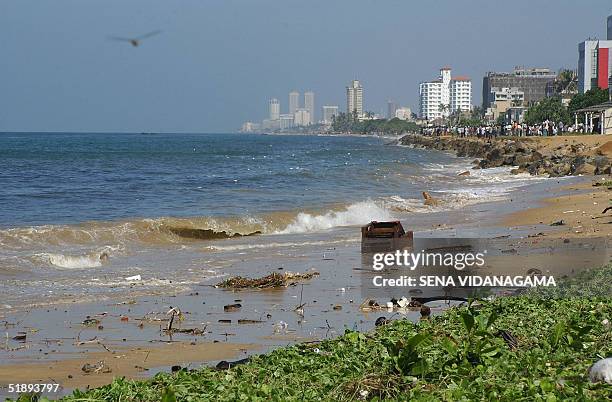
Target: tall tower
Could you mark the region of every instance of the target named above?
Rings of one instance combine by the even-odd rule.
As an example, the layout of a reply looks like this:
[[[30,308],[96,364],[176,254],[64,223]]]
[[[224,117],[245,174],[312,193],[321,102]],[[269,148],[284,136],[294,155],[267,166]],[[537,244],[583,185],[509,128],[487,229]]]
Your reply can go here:
[[[299,102],[300,93],[294,90],[289,93],[289,114],[295,114],[296,110],[300,107]]]
[[[304,107],[307,111],[308,109],[310,119],[309,124],[314,124],[315,120],[315,96],[314,92],[310,91],[308,91],[304,93]]]
[[[363,88],[358,80],[353,80],[350,84],[346,89],[347,99],[347,115],[352,116],[355,111],[358,117],[363,115]]]
[[[440,97],[440,104],[444,105],[445,109],[441,111],[443,116],[450,116],[450,95],[451,73],[451,67],[445,67],[440,70],[440,78],[442,83]]]
[[[269,119],[272,120],[279,120],[280,116],[280,104],[278,100],[279,99],[273,98],[269,100]]]

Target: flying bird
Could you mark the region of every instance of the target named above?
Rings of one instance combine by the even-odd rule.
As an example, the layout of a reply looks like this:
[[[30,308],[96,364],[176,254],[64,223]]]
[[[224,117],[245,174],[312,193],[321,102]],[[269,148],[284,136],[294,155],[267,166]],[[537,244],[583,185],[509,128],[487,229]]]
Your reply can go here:
[[[121,41],[125,42],[129,42],[133,47],[137,47],[139,46],[141,41],[144,39],[160,34],[163,31],[159,30],[156,30],[140,36],[132,38],[117,37],[115,36],[110,37],[111,40]]]

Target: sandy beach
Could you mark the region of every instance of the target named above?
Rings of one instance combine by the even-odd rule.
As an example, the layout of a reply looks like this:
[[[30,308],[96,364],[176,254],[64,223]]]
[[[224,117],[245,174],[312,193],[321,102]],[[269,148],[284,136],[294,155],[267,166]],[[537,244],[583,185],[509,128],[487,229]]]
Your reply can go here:
[[[269,233],[264,236],[247,237],[186,243],[205,265],[207,253],[214,252],[224,275],[202,276],[198,282],[150,291],[138,280],[129,284],[128,291],[116,284],[118,290],[102,296],[54,298],[34,300],[31,307],[0,311],[0,325],[5,333],[0,362],[0,395],[8,397],[8,384],[57,382],[61,387],[57,396],[69,393],[74,389],[100,386],[117,377],[142,379],[176,366],[195,368],[204,365],[214,366],[221,360],[233,361],[299,342],[314,342],[337,337],[347,330],[371,331],[377,318],[420,320],[420,308],[409,308],[402,311],[372,310],[361,308],[362,302],[370,295],[371,265],[361,256],[359,228],[333,214],[319,215],[303,215],[302,225],[311,225],[324,219],[340,221],[339,226],[330,231],[320,230],[303,233]],[[484,237],[492,239],[498,254],[490,258],[505,274],[524,275],[529,269],[538,269],[560,277],[577,273],[576,269],[601,265],[607,261],[607,253],[594,253],[584,247],[592,239],[609,239],[612,219],[601,213],[610,201],[610,192],[605,184],[606,176],[552,178],[546,179],[512,175],[501,171],[484,169],[458,179],[468,181],[492,180],[501,190],[509,179],[510,191],[491,198],[489,187],[476,187],[477,193],[469,195],[468,202],[456,205],[458,198],[447,198],[443,191],[433,193],[440,203],[437,207],[425,206],[423,200],[411,200],[409,205],[420,213],[403,212],[402,221],[406,228],[415,231],[415,239],[434,237]],[[261,277],[274,272],[319,273],[313,277],[275,290],[242,290],[220,289],[213,286],[230,276]],[[413,296],[466,295],[466,289],[432,288],[415,289]],[[171,308],[179,308],[182,314],[174,323],[175,334],[166,332]],[[441,313],[451,305],[444,301],[428,302],[434,316]],[[409,295],[401,292],[393,295],[381,293],[376,296],[383,306],[391,297]],[[450,177],[455,180],[465,165],[451,165]],[[588,138],[592,146],[600,146],[601,139]],[[567,139],[546,140],[550,146]],[[409,176],[398,175],[401,180],[415,180]],[[145,279],[151,272],[139,271]],[[555,265],[554,272],[543,268]]]

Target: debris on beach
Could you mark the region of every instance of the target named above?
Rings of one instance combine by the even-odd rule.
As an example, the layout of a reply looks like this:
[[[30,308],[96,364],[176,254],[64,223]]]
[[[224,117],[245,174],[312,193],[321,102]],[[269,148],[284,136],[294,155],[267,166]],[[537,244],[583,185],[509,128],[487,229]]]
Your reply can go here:
[[[27,333],[25,332],[18,332],[17,335],[12,338],[12,339],[17,341],[24,342],[26,341]]]
[[[84,373],[89,374],[106,373],[110,373],[112,372],[111,368],[107,366],[104,360],[102,360],[94,364],[91,364],[87,363],[83,365],[81,369]]]
[[[238,324],[257,324],[265,322],[261,320],[248,319],[238,319]]]
[[[549,225],[552,226],[564,226],[565,224],[564,220],[560,220],[558,221],[553,222]]]
[[[141,281],[142,279],[141,275],[139,273],[138,275],[130,276],[125,278],[126,281]]]
[[[282,274],[278,273],[272,273],[266,276],[259,278],[248,278],[240,276],[233,277],[219,283],[214,287],[221,288],[243,289],[250,288],[257,288],[261,289],[266,288],[277,288],[290,286],[300,280],[308,280],[320,274],[315,271],[302,274],[296,273],[286,272]]]
[[[248,363],[250,360],[249,356],[246,358],[230,362],[223,360],[218,363],[215,367],[218,370],[227,370],[235,366]]]
[[[470,172],[469,171],[466,171],[459,173],[458,176],[470,176]]]
[[[93,318],[89,316],[86,317],[86,318],[81,324],[85,326],[96,326],[100,324],[101,322],[99,319]]]
[[[238,303],[234,304],[224,305],[224,311],[227,312],[234,312],[239,310],[240,308],[241,310],[242,305]]]

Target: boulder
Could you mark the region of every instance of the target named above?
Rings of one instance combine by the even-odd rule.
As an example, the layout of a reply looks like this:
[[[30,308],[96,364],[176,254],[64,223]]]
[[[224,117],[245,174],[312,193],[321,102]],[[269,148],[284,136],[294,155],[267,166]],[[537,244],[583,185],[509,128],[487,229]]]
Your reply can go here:
[[[576,167],[573,173],[576,175],[581,175],[579,174],[586,175],[594,175],[596,170],[596,166],[589,163],[583,163],[583,164],[576,166]]]

